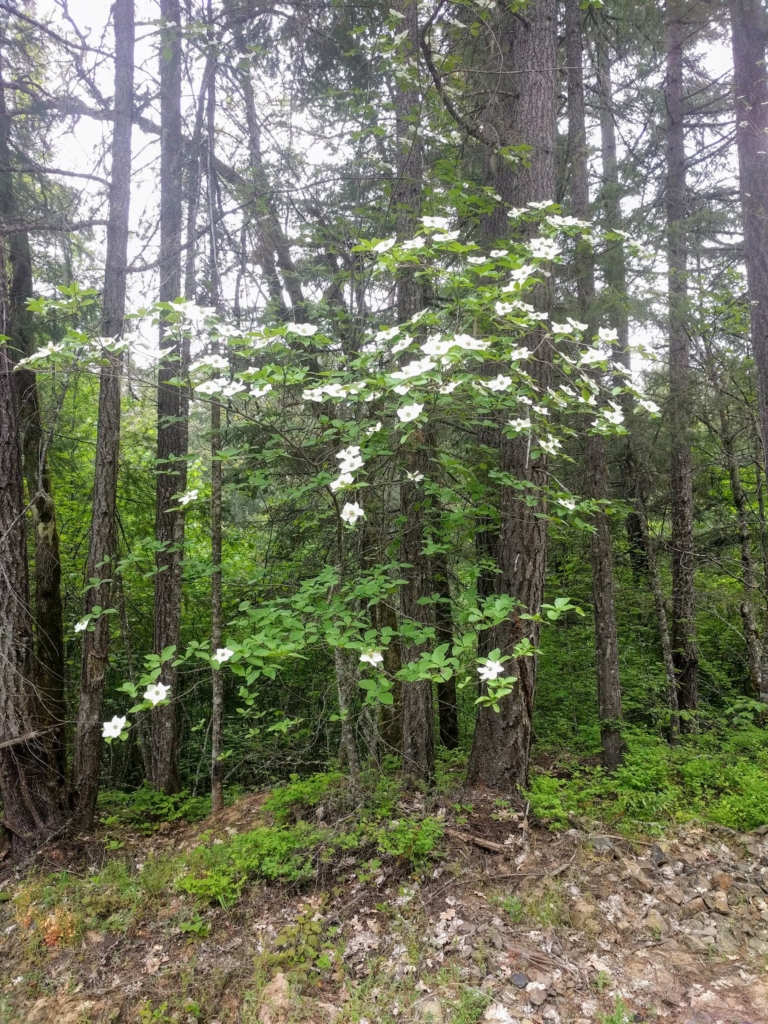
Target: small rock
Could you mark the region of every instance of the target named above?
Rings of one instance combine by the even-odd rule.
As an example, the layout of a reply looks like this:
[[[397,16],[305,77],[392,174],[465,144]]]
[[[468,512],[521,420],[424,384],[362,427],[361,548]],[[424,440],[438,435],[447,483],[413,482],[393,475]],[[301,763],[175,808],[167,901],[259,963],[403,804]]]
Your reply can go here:
[[[732,889],[734,881],[733,876],[725,872],[718,872],[713,876],[713,880],[719,889],[727,893]]]
[[[730,912],[727,896],[725,892],[720,889],[712,893],[706,893],[703,897],[703,901],[709,910],[723,915],[728,916]]]
[[[662,934],[666,933],[669,927],[667,923],[660,913],[653,907],[647,914],[644,921],[646,927],[655,933]]]
[[[637,888],[647,894],[653,892],[653,884],[643,873],[641,867],[632,860],[625,858],[622,863],[625,873],[625,877],[631,878],[634,882]]]
[[[526,989],[526,995],[533,1006],[540,1006],[545,1002],[548,994],[547,987],[539,982],[534,982],[529,983]]]
[[[259,1024],[277,1024],[286,1020],[290,1007],[288,982],[284,973],[280,972],[264,987],[261,998],[261,1004],[258,1014]]]
[[[654,844],[651,848],[650,857],[651,862],[657,867],[661,867],[663,865],[668,863],[669,859],[666,853],[658,844]]]
[[[523,972],[515,972],[511,978],[512,984],[519,989],[523,989],[528,985],[529,981],[528,977]]]
[[[443,1024],[443,1015],[441,1005],[439,1001],[435,999],[431,999],[423,1002],[420,1008],[420,1013],[421,1019],[427,1022],[431,1021],[434,1024]]]
[[[542,1019],[550,1024],[560,1024],[560,1016],[558,1011],[555,1006],[549,1005],[544,1008],[542,1012]]]
[[[606,856],[617,859],[620,855],[619,851],[611,839],[604,836],[595,836],[590,839],[590,844],[595,852],[602,856]]]

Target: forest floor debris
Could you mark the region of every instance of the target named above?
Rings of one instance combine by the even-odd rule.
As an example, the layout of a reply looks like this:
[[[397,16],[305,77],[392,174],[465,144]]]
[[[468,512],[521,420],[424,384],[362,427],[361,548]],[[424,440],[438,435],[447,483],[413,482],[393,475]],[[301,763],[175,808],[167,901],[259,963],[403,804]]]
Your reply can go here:
[[[138,905],[128,917],[108,888],[84,898],[91,927],[78,920],[66,886],[78,874],[85,886],[101,865],[71,867],[50,876],[48,889],[6,870],[0,884],[0,1021],[4,1024],[101,1024],[108,1022],[255,1024],[579,1024],[665,1021],[671,1024],[764,1024],[768,1019],[768,826],[749,833],[689,825],[670,830],[665,839],[637,841],[608,833],[593,834],[574,828],[557,834],[529,822],[525,812],[481,797],[466,805],[445,802],[436,810],[446,824],[443,841],[416,871],[401,858],[342,856],[313,883],[295,886],[257,882],[244,887],[238,901],[228,908],[202,903],[180,890],[163,866],[204,843],[213,849],[268,823],[263,794],[252,794],[210,819],[191,825],[177,822],[110,852],[116,889],[132,885],[153,864]],[[414,796],[398,813],[425,813],[423,801]]]

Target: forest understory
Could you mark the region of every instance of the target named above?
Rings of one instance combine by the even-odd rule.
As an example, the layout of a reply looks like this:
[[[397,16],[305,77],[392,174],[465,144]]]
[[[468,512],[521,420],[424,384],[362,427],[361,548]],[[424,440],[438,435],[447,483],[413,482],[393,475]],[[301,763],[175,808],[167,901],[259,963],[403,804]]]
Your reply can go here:
[[[768,1024],[768,5],[762,0],[129,0],[0,0],[0,1024]]]
[[[444,792],[442,796],[404,793],[394,781],[353,797],[345,779],[327,775],[266,793],[251,794],[197,823],[152,821],[151,801],[137,809],[125,801],[106,807],[97,833],[46,852],[31,874],[0,873],[0,1021],[34,1024],[171,1024],[344,1024],[366,1020],[392,1024],[525,1024],[622,1024],[663,1021],[673,1024],[760,1024],[768,1018],[768,827],[745,834],[728,827],[686,823],[653,838],[610,832],[577,816],[558,830],[531,816],[530,803],[501,800],[488,793]],[[366,834],[349,827],[352,819],[368,822]],[[451,772],[445,772],[441,789],[450,788]],[[155,814],[169,813],[155,800]]]

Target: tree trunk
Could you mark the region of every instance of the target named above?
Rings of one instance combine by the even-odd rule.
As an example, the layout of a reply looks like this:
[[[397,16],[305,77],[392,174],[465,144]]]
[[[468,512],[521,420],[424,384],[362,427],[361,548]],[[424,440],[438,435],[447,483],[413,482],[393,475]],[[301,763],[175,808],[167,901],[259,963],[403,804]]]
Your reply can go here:
[[[435,611],[436,645],[448,644],[450,654],[450,647],[453,643],[453,628],[452,605],[448,569],[447,553],[441,551],[431,557],[431,585],[437,600]],[[448,680],[439,680],[437,686],[438,717],[440,742],[447,749],[456,749],[459,744],[459,726],[455,675]]]
[[[768,480],[768,170],[766,153],[768,134],[768,87],[765,62],[768,21],[765,10],[760,0],[731,0],[730,9],[734,72],[736,131],[745,255],[750,313],[751,341],[756,368],[758,405],[764,471]],[[768,677],[768,664],[762,670]]]
[[[211,402],[211,560],[212,566],[211,589],[211,648],[214,653],[222,644],[223,617],[222,606],[222,464],[221,401],[214,395]],[[211,263],[210,274],[212,307],[218,311],[220,302],[220,276],[215,214],[215,198],[217,194],[217,179],[214,167],[215,145],[215,69],[211,69],[207,84],[207,133],[209,222]],[[223,764],[221,758],[223,747],[224,680],[221,668],[217,661],[212,669],[211,780],[212,811],[216,813],[224,808],[223,785]],[[210,0],[208,7],[209,24],[213,24]]]
[[[750,682],[754,697],[768,704],[768,689],[763,681],[762,664],[762,646],[757,629],[755,609],[756,584],[749,519],[749,510],[741,479],[741,469],[735,453],[733,437],[727,412],[721,403],[720,415],[722,438],[738,525],[742,573],[745,596],[740,608],[747,650]]]
[[[36,373],[26,366],[15,369],[14,378],[18,394],[24,470],[27,482],[28,498],[32,508],[34,551],[34,584],[36,648],[33,671],[47,725],[62,723],[66,717],[63,618],[58,528],[47,457],[48,438],[41,422]],[[27,232],[17,232],[7,236],[7,254],[10,267],[10,286],[7,297],[7,329],[14,361],[31,355],[35,348],[32,318],[26,304],[33,296],[33,275],[31,251]],[[4,88],[0,85],[0,217],[10,220],[19,219],[20,213],[13,179],[11,147],[11,122],[6,109]],[[53,731],[51,739],[57,767],[63,778],[66,768],[64,727]]]
[[[160,342],[163,353],[158,371],[156,512],[155,537],[161,546],[157,552],[154,591],[154,650],[158,655],[166,648],[179,646],[182,587],[181,560],[184,538],[184,515],[173,502],[173,495],[186,489],[187,424],[188,400],[185,389],[172,382],[184,372],[182,346],[177,332],[168,332],[161,323]],[[160,179],[160,301],[169,302],[179,297],[181,288],[182,161],[180,0],[161,0],[161,15],[166,25],[171,22],[177,27],[165,28],[160,60],[160,106],[161,128]],[[152,781],[156,787],[170,794],[180,789],[176,704],[178,697],[176,690],[177,673],[172,660],[165,660],[159,681],[170,688],[170,702],[154,709],[152,738],[153,758]]]
[[[115,54],[115,109],[103,302],[103,336],[113,338],[122,337],[124,326],[130,198],[135,25],[133,0],[116,0],[114,8]],[[110,353],[100,371],[99,405],[90,540],[87,568],[88,587],[83,611],[88,617],[96,606],[106,611],[112,604],[112,580],[117,552],[116,513],[120,431],[122,357],[121,353]],[[110,617],[102,613],[83,634],[80,688],[74,760],[74,782],[77,804],[75,820],[80,828],[91,828],[97,800],[102,745],[101,726],[104,686],[109,654]]]
[[[9,344],[0,344],[0,546],[0,796],[3,805],[4,823],[11,834],[12,855],[18,860],[65,826],[67,814],[63,780],[57,766],[51,730],[46,729],[50,718],[35,680],[32,618],[30,612],[22,460],[19,427],[19,415],[11,350]],[[11,330],[5,272],[6,256],[4,245],[0,242],[0,333],[10,337]]]
[[[592,572],[597,689],[604,766],[611,772],[621,763],[621,724],[622,712],[610,518],[602,511],[593,515],[590,551]],[[581,12],[579,0],[566,0],[565,14],[569,141],[572,214],[580,219],[590,220],[588,156],[584,94]],[[596,333],[594,308],[595,296],[594,259],[591,244],[582,239],[577,244],[575,267],[580,316],[589,325],[587,332],[589,338]],[[587,474],[590,497],[600,500],[608,499],[608,477],[605,439],[601,434],[589,433],[587,439]]]
[[[668,262],[669,346],[669,407],[671,439],[671,533],[673,608],[673,649],[681,709],[692,714],[698,707],[698,658],[696,645],[693,528],[692,458],[690,445],[691,405],[690,345],[686,325],[687,290],[686,179],[683,74],[683,59],[686,28],[682,15],[681,0],[668,0],[666,31],[667,182],[666,193]],[[696,723],[690,718],[683,717],[683,729],[690,731]]]
[[[596,78],[599,101],[602,177],[600,199],[603,209],[604,225],[607,230],[622,230],[623,224],[612,82],[611,57],[607,34],[607,19],[603,16],[599,21],[600,31],[596,42],[597,72]],[[608,242],[602,261],[602,269],[605,286],[601,293],[601,303],[606,304],[609,321],[616,330],[618,340],[613,346],[613,359],[630,371],[629,326],[625,250],[623,241],[619,239]],[[630,505],[625,522],[625,527],[633,576],[639,582],[648,573],[637,509]],[[636,479],[631,439],[628,435],[622,454],[621,467],[621,496],[628,499],[636,496],[633,489]],[[627,415],[631,408],[631,396],[622,394],[618,399]]]
[[[554,0],[537,0],[527,6],[523,19],[505,11],[503,16],[506,74],[498,89],[506,95],[504,144],[530,146],[527,164],[510,175],[507,168],[495,183],[504,201],[517,207],[533,201],[555,199],[557,6]],[[518,676],[512,693],[501,700],[499,713],[481,706],[478,711],[468,774],[469,784],[512,790],[527,783],[536,679],[536,657],[510,661],[510,672]],[[500,504],[501,520],[498,541],[498,589],[512,596],[530,613],[539,612],[543,598],[547,549],[547,522],[541,515],[546,509],[544,496],[531,506],[514,487],[502,486]],[[500,469],[518,480],[533,484],[533,495],[545,485],[549,474],[544,456],[531,463],[526,438],[500,438]],[[524,636],[537,646],[539,631],[536,623],[526,623],[515,613],[496,632],[496,645],[508,655]],[[529,369],[537,386],[546,388],[550,378],[551,350],[543,332],[538,332],[529,345],[539,356]],[[547,309],[553,293],[550,284],[542,285],[533,299],[540,309]]]
[[[400,546],[400,559],[407,567],[404,572],[406,583],[400,591],[401,619],[420,625],[433,625],[432,607],[418,602],[432,593],[430,561],[423,552],[425,535],[425,493],[420,478],[430,470],[425,434],[420,430],[414,430],[405,451],[407,479],[400,483],[400,508],[403,522]],[[399,238],[406,239],[415,233],[420,209],[423,172],[423,153],[417,129],[420,123],[420,96],[418,88],[398,77],[395,105],[397,146],[397,171],[392,200]],[[434,705],[431,679],[404,683],[402,691],[402,745],[403,773],[407,779],[431,783],[434,779]],[[421,285],[412,268],[405,265],[397,279],[397,313],[399,324],[407,323],[425,305]],[[413,0],[398,0],[397,9],[402,15],[402,29],[406,31],[411,55],[417,59],[420,39],[417,1]],[[404,643],[402,647],[403,662],[408,663],[419,659],[427,643]]]
[[[667,692],[668,705],[670,710],[670,743],[675,744],[679,738],[680,726],[677,680],[666,608],[653,542],[650,536],[645,508],[641,498],[637,498],[638,521],[644,544],[649,577],[654,600],[659,628]]]

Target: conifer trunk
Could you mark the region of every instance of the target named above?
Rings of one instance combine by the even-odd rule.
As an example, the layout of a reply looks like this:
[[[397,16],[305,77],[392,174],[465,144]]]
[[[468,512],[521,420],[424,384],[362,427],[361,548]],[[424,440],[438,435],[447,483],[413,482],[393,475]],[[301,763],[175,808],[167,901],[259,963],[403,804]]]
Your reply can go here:
[[[496,127],[504,131],[504,144],[530,146],[526,165],[511,172],[503,161],[495,185],[504,202],[521,207],[532,201],[555,200],[557,6],[554,0],[537,0],[526,7],[524,18],[505,10],[501,15],[500,36],[505,74],[498,87],[504,98],[504,122]],[[510,791],[527,783],[536,681],[536,657],[509,661],[508,673],[518,676],[512,693],[500,701],[500,712],[483,706],[478,709],[467,782]],[[544,496],[530,506],[514,486],[501,487],[500,524],[496,553],[498,568],[496,587],[500,593],[509,594],[530,613],[538,613],[543,599],[547,550],[547,522],[540,514],[546,510]],[[526,437],[500,437],[500,469],[515,478],[533,485],[532,495],[541,490],[549,476],[544,456],[531,463]],[[505,655],[525,636],[536,646],[539,634],[538,625],[521,620],[515,612],[495,633],[494,642]],[[527,345],[538,354],[529,369],[537,386],[546,388],[551,376],[551,348],[542,330]],[[541,286],[533,297],[538,309],[548,309],[553,294],[549,283]]]
[[[68,817],[63,780],[57,765],[49,714],[43,703],[44,695],[37,689],[34,668],[34,645],[27,561],[26,526],[19,406],[14,378],[14,361],[9,343],[0,343],[0,539],[0,797],[3,807],[3,823],[10,833],[12,856],[17,860],[33,852],[34,848],[64,827]],[[9,337],[11,329],[5,271],[6,259],[4,240],[0,239],[0,332]]]
[[[156,653],[179,645],[182,588],[181,560],[184,538],[184,517],[172,497],[186,488],[187,425],[188,399],[185,389],[173,382],[183,374],[184,355],[178,332],[168,332],[161,323],[160,334],[162,357],[158,372],[156,509],[155,536],[160,546],[157,552],[154,588],[153,648]],[[164,29],[164,43],[160,55],[160,107],[161,129],[160,176],[160,301],[169,302],[179,297],[181,290],[182,164],[181,80],[181,10],[179,0],[161,0],[161,18],[175,26]],[[170,703],[154,708],[152,727],[152,781],[157,788],[169,793],[177,792],[180,786],[176,704],[178,697],[176,690],[177,675],[172,660],[165,660],[159,681],[170,688]]]
[[[114,8],[115,56],[115,109],[103,302],[102,335],[109,338],[122,338],[124,326],[130,199],[134,61],[134,0],[116,0]],[[122,354],[107,353],[107,361],[100,371],[97,441],[87,575],[89,585],[85,595],[84,614],[89,617],[96,606],[105,610],[111,608],[117,548],[116,516],[120,431]],[[101,728],[104,686],[109,654],[111,617],[100,614],[83,635],[78,715],[74,757],[74,783],[77,805],[75,820],[80,828],[91,828],[97,800],[102,743]],[[95,578],[101,581],[97,586],[91,583]]]
[[[690,440],[691,416],[690,344],[686,326],[687,293],[686,174],[683,74],[683,62],[686,31],[681,0],[668,0],[666,25],[666,49],[667,169],[666,194],[668,270],[669,406],[671,441],[671,506],[672,598],[673,607],[672,626],[673,653],[678,683],[680,709],[693,714],[698,708],[698,660],[695,625],[692,464]],[[694,720],[683,717],[682,726],[687,732],[694,728]]]
[[[604,512],[596,512],[592,520],[594,531],[590,537],[598,703],[604,766],[609,770],[615,770],[621,762],[621,736],[620,725],[622,716],[610,517]],[[573,215],[582,220],[590,220],[587,134],[584,94],[581,12],[579,0],[566,0],[565,15],[568,100],[568,126],[571,182],[571,202]],[[595,297],[594,258],[591,243],[583,240],[577,243],[575,274],[581,318],[588,324],[587,337],[596,334],[594,307]],[[608,477],[605,440],[602,435],[590,433],[587,425],[587,478],[590,497],[600,500],[608,499]]]
[[[401,618],[426,627],[435,623],[431,607],[418,602],[431,594],[431,568],[428,557],[423,553],[425,538],[425,492],[422,479],[430,470],[426,431],[412,430],[405,454],[405,478],[400,485],[400,510],[403,521],[399,557],[408,567],[404,573],[406,581],[400,592]],[[392,204],[396,217],[398,238],[407,239],[415,233],[420,210],[423,173],[423,151],[417,129],[421,122],[419,89],[398,77],[396,99],[397,171]],[[435,754],[433,693],[430,679],[404,683],[402,690],[402,749],[403,771],[406,778],[431,783],[434,777]],[[406,324],[423,306],[424,302],[421,285],[412,268],[404,267],[397,280],[397,315],[399,324]],[[420,40],[417,1],[413,0],[398,0],[397,9],[403,16],[402,23],[413,58],[418,58]],[[427,643],[402,643],[402,656],[405,663],[418,660]]]
[[[18,394],[23,463],[32,515],[34,554],[35,659],[34,666],[35,683],[41,696],[41,706],[48,725],[63,723],[66,716],[63,617],[58,525],[47,456],[48,438],[41,419],[36,373],[26,366],[18,366],[13,374]],[[11,352],[14,362],[31,355],[36,347],[31,316],[26,304],[33,296],[33,269],[28,232],[18,231],[7,235],[6,250],[10,273],[7,295],[7,333],[11,340]],[[20,214],[12,172],[11,123],[6,107],[4,87],[0,85],[0,218],[14,221]],[[63,727],[53,731],[51,739],[58,771],[63,780],[66,768],[66,735]]]
[[[766,37],[768,21],[764,7],[758,0],[731,0],[730,7],[734,76],[736,131],[745,256],[750,314],[750,335],[756,370],[758,405],[764,471],[768,480],[768,83],[766,79]],[[768,686],[768,662],[761,668],[761,689]],[[762,489],[758,473],[758,492],[762,510]],[[763,656],[768,652],[768,644],[763,644]],[[761,513],[761,530],[764,535],[764,519]],[[768,694],[761,693],[761,699],[768,702]]]

